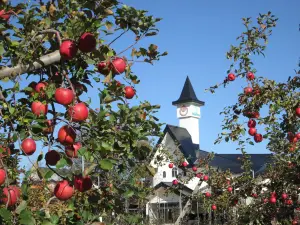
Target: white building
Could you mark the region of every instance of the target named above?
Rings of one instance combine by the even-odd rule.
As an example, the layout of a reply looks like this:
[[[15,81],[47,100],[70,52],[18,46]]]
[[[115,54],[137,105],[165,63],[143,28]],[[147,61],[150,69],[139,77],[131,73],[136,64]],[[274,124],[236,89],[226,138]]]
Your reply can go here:
[[[182,187],[175,193],[169,194],[165,192],[172,185],[172,181],[183,171],[175,166],[171,170],[169,167],[169,160],[162,160],[158,164],[157,157],[165,154],[169,154],[175,157],[175,151],[179,152],[179,157],[183,156],[188,163],[190,169],[196,162],[199,157],[207,156],[208,152],[200,149],[200,134],[199,123],[201,116],[200,108],[206,104],[202,101],[198,100],[189,78],[187,77],[179,99],[172,103],[176,108],[177,117],[179,121],[179,126],[167,125],[164,131],[164,137],[158,142],[162,147],[157,150],[150,164],[155,170],[155,174],[153,177],[153,186],[155,190],[155,194],[151,196],[146,208],[146,212],[152,224],[180,224],[180,220],[188,214],[193,214],[193,208],[198,207],[185,198],[199,191],[206,192],[209,188],[206,182],[199,182],[199,178],[194,177],[185,184],[178,184]],[[225,170],[229,169],[235,175],[242,173],[241,162],[238,158],[242,156],[241,154],[215,154],[214,158],[211,162],[211,166],[217,169]],[[254,175],[262,171],[269,155],[267,154],[251,154],[252,167]]]

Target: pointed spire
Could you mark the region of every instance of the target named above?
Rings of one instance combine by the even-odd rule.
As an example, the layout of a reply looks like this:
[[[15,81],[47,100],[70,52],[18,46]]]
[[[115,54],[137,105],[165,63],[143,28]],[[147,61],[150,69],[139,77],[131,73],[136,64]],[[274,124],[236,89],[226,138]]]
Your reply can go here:
[[[173,105],[178,105],[178,104],[191,102],[199,104],[201,106],[202,106],[206,103],[204,102],[199,100],[196,95],[192,85],[188,76],[187,77],[185,83],[180,96],[178,100],[172,102]]]

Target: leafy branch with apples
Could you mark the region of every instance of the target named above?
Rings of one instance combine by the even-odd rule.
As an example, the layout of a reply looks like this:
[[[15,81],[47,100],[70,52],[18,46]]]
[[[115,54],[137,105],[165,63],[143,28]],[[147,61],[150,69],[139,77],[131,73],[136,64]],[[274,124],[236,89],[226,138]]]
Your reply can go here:
[[[1,38],[0,43],[0,77],[1,81],[0,94],[0,142],[1,146],[0,171],[1,196],[0,216],[1,224],[105,224],[99,221],[100,216],[105,221],[110,221],[113,212],[115,216],[113,224],[131,224],[142,220],[142,215],[131,215],[123,210],[125,202],[135,200],[144,201],[152,189],[142,178],[149,176],[149,156],[155,147],[151,139],[161,136],[160,125],[155,115],[160,106],[144,101],[137,105],[133,105],[130,100],[137,96],[136,86],[140,81],[133,69],[136,62],[152,64],[168,52],[159,53],[158,46],[152,44],[146,48],[141,45],[142,40],[157,35],[156,23],[162,19],[147,15],[147,11],[127,6],[115,0],[87,1],[80,0],[76,1],[64,0],[27,1],[17,4],[13,1],[1,0],[0,17]],[[121,41],[126,36],[127,40],[132,39],[132,44],[121,49],[113,49],[114,44]],[[75,169],[82,156],[85,163],[84,170]],[[30,167],[19,168],[25,162],[30,162]],[[31,157],[39,154],[36,161]]]

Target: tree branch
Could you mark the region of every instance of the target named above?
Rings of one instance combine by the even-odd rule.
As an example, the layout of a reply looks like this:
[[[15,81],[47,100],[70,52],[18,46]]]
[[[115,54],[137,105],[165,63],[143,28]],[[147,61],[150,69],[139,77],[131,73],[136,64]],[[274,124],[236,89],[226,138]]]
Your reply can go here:
[[[19,75],[20,75],[37,70],[38,69],[51,65],[60,61],[61,60],[61,56],[58,49],[55,51],[49,54],[43,56],[38,59],[31,64],[23,65],[25,64],[18,64],[17,66],[13,67],[5,67],[0,69],[0,79],[7,78],[5,77],[13,78]]]

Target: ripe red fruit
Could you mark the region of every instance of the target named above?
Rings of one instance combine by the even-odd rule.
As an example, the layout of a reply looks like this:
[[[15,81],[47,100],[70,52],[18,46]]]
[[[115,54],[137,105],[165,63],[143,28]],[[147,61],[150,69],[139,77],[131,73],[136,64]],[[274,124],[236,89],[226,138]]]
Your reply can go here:
[[[71,158],[78,158],[78,152],[81,147],[81,143],[79,142],[77,142],[71,146],[66,146],[65,151],[66,155]]]
[[[116,58],[112,60],[111,67],[114,75],[115,74],[121,74],[125,71],[126,67],[126,63],[124,59],[122,58]]]
[[[207,181],[209,178],[206,174],[203,178],[204,181]]]
[[[126,86],[124,89],[126,99],[132,99],[134,97],[135,93],[135,92],[134,88],[130,86]]]
[[[74,185],[75,189],[79,190],[81,192],[87,191],[91,189],[93,184],[91,178],[87,176],[86,177],[82,177],[82,175],[77,175],[76,177],[75,175],[74,181]]]
[[[35,91],[39,93],[44,91],[46,89],[47,85],[47,83],[45,82],[39,82],[35,87]]]
[[[32,103],[31,108],[31,109],[33,113],[34,114],[38,116],[42,114],[46,115],[48,111],[48,106],[47,104],[43,104],[43,103],[39,101],[36,101]]]
[[[65,40],[67,41],[63,41],[60,47],[60,53],[62,57],[63,58],[67,60],[70,60],[75,57],[76,54],[78,49],[77,48],[76,44],[73,41],[69,40]]]
[[[254,139],[256,143],[262,142],[263,138],[261,134],[256,133],[254,136]]]
[[[194,167],[193,165],[192,170],[196,172],[197,171],[197,167],[195,165]]]
[[[58,182],[54,190],[54,195],[60,200],[64,201],[70,199],[73,195],[73,191],[74,193],[73,187],[68,184],[70,183],[66,180],[65,180]]]
[[[268,199],[266,198],[264,199],[263,200],[264,203],[268,203]]]
[[[57,164],[57,163],[60,159],[61,158],[59,153],[57,151],[53,150],[52,150],[48,152],[47,152],[45,156],[46,163],[49,165],[53,166]]]
[[[78,46],[79,50],[85,53],[90,52],[94,50],[96,46],[96,40],[95,36],[91,33],[85,32],[86,33],[82,34],[78,42]]]
[[[293,203],[294,202],[290,199],[286,200],[286,202],[287,205],[292,205]]]
[[[276,198],[272,196],[273,197],[270,197],[269,201],[271,204],[275,204],[277,200]]]
[[[88,117],[89,112],[87,106],[86,107],[85,103],[81,102],[82,103],[77,103],[76,105],[69,107],[69,108],[68,112],[70,117],[72,117],[72,121],[78,122],[86,120]]]
[[[19,188],[18,188],[15,186],[10,186],[3,188],[3,195],[6,196],[1,199],[4,204],[7,204],[8,200],[9,197],[9,201],[8,206],[12,206],[15,205],[20,197],[20,193]]]
[[[244,94],[246,95],[250,95],[252,93],[253,89],[251,87],[248,87],[244,88]]]
[[[110,71],[110,62],[107,62],[103,61],[101,62],[97,65],[98,69],[99,72],[104,75],[108,75]]]
[[[252,196],[253,198],[257,198],[258,197],[257,193],[253,193]]]
[[[74,95],[72,90],[65,88],[58,88],[57,90],[56,88],[55,95],[55,99],[57,103],[64,105],[68,105],[72,103],[74,99]]]
[[[212,205],[211,208],[212,210],[216,210],[217,208],[217,206],[216,205]]]
[[[231,74],[228,74],[228,80],[230,81],[234,81],[235,79],[235,75],[233,73],[229,73]]]
[[[173,180],[172,184],[173,182],[173,185],[178,185],[179,181],[178,183],[178,180],[174,179],[176,180]]]
[[[292,225],[298,225],[298,221],[296,219],[292,221]]]
[[[256,125],[256,121],[252,119],[251,118],[248,122],[248,127],[250,128],[254,128]]]
[[[6,179],[6,171],[4,169],[0,169],[0,185],[4,184]]]
[[[182,166],[185,167],[189,164],[188,163],[184,161],[183,163],[182,161]]]
[[[47,128],[45,128],[44,127],[43,132],[47,134],[52,133],[54,129],[54,125],[52,120],[46,120],[46,124]]]
[[[70,145],[74,143],[76,138],[76,134],[74,130],[70,127],[69,128],[66,124],[66,126],[61,127],[58,132],[58,140],[61,144],[66,145]]]
[[[256,133],[257,132],[256,128],[250,128],[248,132],[250,136],[254,136]]]
[[[210,197],[211,195],[211,193],[210,192],[206,192],[205,195],[206,197]]]
[[[232,192],[233,188],[232,187],[228,187],[227,191],[228,189],[228,192]]]
[[[36,150],[36,144],[34,140],[30,138],[28,138],[24,140],[23,141],[21,145],[23,152],[27,155],[32,155]]]
[[[197,178],[201,178],[203,174],[201,173],[197,173],[196,176]]]
[[[296,114],[299,118],[300,116],[300,107],[296,108]]]
[[[121,87],[121,85],[122,85],[120,81],[116,81],[116,85],[117,87]]]
[[[169,165],[169,168],[173,168],[174,164],[173,163],[169,163],[168,167]]]
[[[288,195],[285,193],[282,194],[282,199],[284,199],[284,200],[288,198]]]
[[[1,10],[0,13],[0,18],[7,21],[10,19],[11,13],[9,12],[4,11],[6,10]]]
[[[300,140],[300,133],[298,133],[294,136],[299,140]]]
[[[253,73],[252,72],[248,72],[246,76],[248,80],[253,80],[255,77]]]

